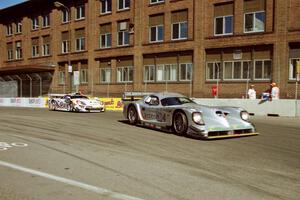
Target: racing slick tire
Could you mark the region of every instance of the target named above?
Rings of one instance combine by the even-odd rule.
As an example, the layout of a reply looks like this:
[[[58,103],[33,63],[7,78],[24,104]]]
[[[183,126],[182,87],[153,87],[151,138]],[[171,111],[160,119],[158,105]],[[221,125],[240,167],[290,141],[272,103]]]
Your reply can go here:
[[[55,101],[53,101],[49,103],[49,107],[48,105],[50,111],[55,111],[57,106]]]
[[[188,124],[187,118],[185,114],[181,111],[176,111],[173,116],[173,120],[172,127],[173,130],[177,135],[184,136],[187,134]]]
[[[137,124],[138,120],[138,114],[136,109],[135,106],[131,105],[128,109],[127,116],[130,124]]]
[[[68,113],[69,112],[73,112],[73,106],[72,105],[68,105],[67,108]]]

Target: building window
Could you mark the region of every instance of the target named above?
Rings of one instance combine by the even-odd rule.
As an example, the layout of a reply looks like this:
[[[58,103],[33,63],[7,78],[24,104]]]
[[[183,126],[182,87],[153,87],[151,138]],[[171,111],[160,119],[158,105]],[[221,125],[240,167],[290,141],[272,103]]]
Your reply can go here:
[[[38,17],[34,17],[33,19],[32,17],[32,30],[35,30],[39,28],[39,24]]]
[[[33,45],[32,48],[32,57],[38,57],[39,55],[39,46],[37,45]]]
[[[173,23],[172,26],[172,40],[178,40],[187,39],[187,35],[188,27],[187,22],[180,22],[178,23]]]
[[[106,34],[101,34],[100,37],[100,48],[110,48],[112,43],[112,34],[110,33],[104,33]]]
[[[62,53],[64,54],[69,52],[69,41],[68,40],[64,40],[63,42],[62,40]]]
[[[22,33],[22,23],[20,22],[19,21],[16,25],[16,33]]]
[[[150,0],[150,4],[155,4],[164,2],[164,0]]]
[[[228,61],[230,62],[225,61],[224,64],[224,77],[223,75],[224,80],[245,80],[250,78],[249,69],[250,71],[250,61]]]
[[[105,83],[110,83],[111,81],[111,69],[109,68],[101,68],[100,71],[100,82]]]
[[[133,68],[132,66],[129,66],[125,67],[118,67],[117,70],[117,82],[132,82],[133,80]]]
[[[215,20],[215,35],[232,35],[233,31],[233,16],[222,16],[220,17],[216,17]]]
[[[50,55],[50,44],[43,44],[42,49],[42,56],[46,56]]]
[[[128,27],[127,29],[128,22],[119,22],[118,25],[118,46],[125,46],[129,45],[129,36]]]
[[[271,78],[272,64],[271,60],[255,60],[254,71],[254,79],[257,80],[270,80]]]
[[[101,0],[101,14],[105,14],[113,12],[112,11],[112,0]]]
[[[65,10],[62,10],[62,23],[66,23],[70,21],[70,14],[67,9],[63,9]]]
[[[81,69],[80,72],[80,82],[84,84],[87,83],[88,83],[88,69]]]
[[[8,49],[7,52],[7,60],[9,61],[13,60],[13,50],[12,49]]]
[[[64,85],[65,83],[65,72],[63,71],[59,71],[59,83],[60,85]]]
[[[178,11],[172,12],[171,19],[171,25],[172,23],[171,30],[171,36],[172,40],[178,40],[187,39],[188,37],[188,11],[186,10],[182,10],[184,11]]]
[[[300,61],[300,58],[292,58],[290,59],[289,70],[289,80],[296,80],[296,77],[297,73],[296,75],[297,65],[297,61]]]
[[[220,81],[221,73],[221,63],[219,62],[207,62],[206,67],[206,79],[209,80],[217,80],[219,79]]]
[[[156,80],[159,81],[177,81],[177,65],[175,64],[167,64],[163,65],[157,65],[156,72]]]
[[[164,26],[162,25],[156,25],[158,26],[154,26],[150,27],[150,42],[162,42],[164,38]]]
[[[43,27],[49,27],[50,25],[50,18],[49,14],[45,15],[43,17]]]
[[[154,82],[155,80],[155,66],[153,65],[147,65],[145,66],[144,67],[144,82]]]
[[[80,20],[85,18],[85,6],[83,5],[76,7],[76,20]]]
[[[22,50],[22,46],[21,41],[18,41],[14,44],[16,44],[16,52],[15,50],[16,54],[16,59],[22,59],[23,57]]]
[[[81,38],[76,38],[76,51],[84,51],[85,49],[85,38],[83,37],[79,37]]]
[[[13,34],[13,31],[11,23],[10,25],[6,25],[6,35],[9,36]]]
[[[257,12],[245,13],[244,24],[244,32],[246,33],[259,32],[263,32],[265,28],[265,13],[264,11],[261,11]]]
[[[130,0],[118,0],[118,10],[126,10],[130,8]]]
[[[180,66],[179,70],[181,71],[179,71],[180,75],[179,78],[180,76],[180,81],[188,81],[192,80],[192,69],[193,71],[192,66],[193,66],[192,63],[184,63],[180,64]]]

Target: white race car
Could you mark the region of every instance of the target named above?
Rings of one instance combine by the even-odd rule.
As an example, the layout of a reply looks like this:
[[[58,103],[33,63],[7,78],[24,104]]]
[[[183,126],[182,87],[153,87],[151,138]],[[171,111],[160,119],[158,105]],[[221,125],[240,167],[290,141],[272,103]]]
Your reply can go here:
[[[104,103],[97,99],[91,99],[86,96],[76,93],[75,94],[55,95],[57,94],[49,95],[48,106],[49,104],[49,110],[69,111],[70,112],[74,111],[77,112],[104,112],[105,108]]]

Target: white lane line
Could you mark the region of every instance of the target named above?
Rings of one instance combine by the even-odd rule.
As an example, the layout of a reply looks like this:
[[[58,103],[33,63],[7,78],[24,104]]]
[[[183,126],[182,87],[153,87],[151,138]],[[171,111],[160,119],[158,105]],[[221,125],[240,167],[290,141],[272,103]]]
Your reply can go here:
[[[144,200],[139,198],[130,196],[124,194],[111,191],[107,189],[94,186],[77,181],[57,176],[39,171],[27,168],[17,165],[6,162],[0,160],[0,166],[2,166],[10,168],[24,172],[39,176],[50,179],[70,185],[85,189],[103,195],[122,200]]]

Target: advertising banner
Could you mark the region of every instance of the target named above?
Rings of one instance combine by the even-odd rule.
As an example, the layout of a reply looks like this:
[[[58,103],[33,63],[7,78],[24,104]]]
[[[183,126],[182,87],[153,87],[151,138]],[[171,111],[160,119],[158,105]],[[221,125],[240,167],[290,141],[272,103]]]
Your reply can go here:
[[[122,99],[120,98],[99,98],[99,100],[103,102],[105,106],[106,111],[107,110],[116,111],[121,111],[123,110],[123,106]]]

